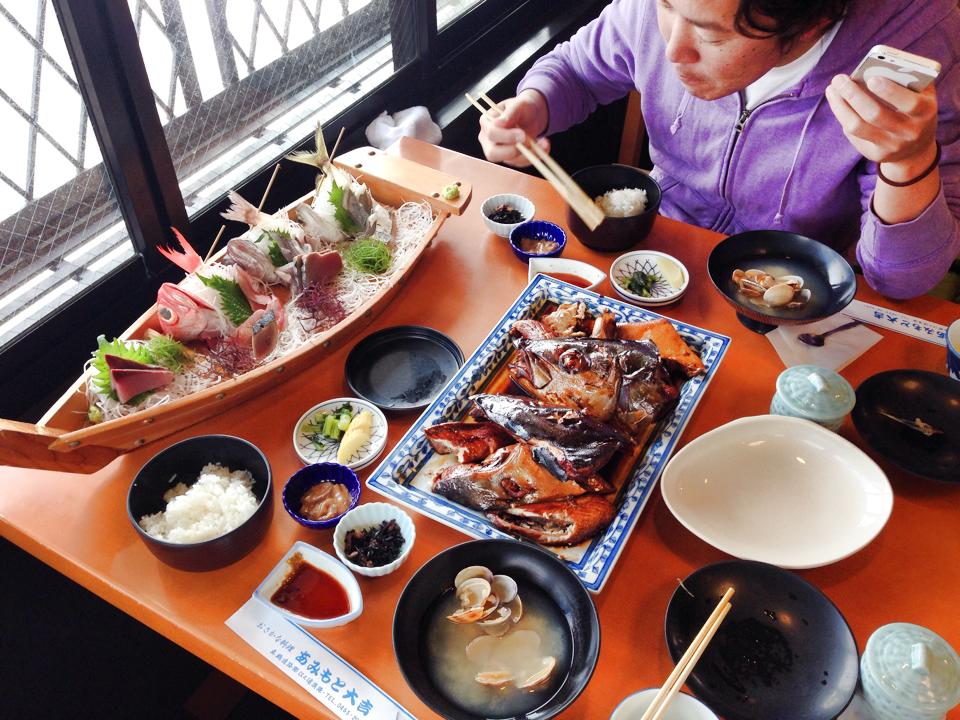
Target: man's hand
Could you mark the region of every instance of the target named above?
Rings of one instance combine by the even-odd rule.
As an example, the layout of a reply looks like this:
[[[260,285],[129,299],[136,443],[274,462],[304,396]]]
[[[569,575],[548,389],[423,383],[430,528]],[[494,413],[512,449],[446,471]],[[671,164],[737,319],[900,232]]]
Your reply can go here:
[[[907,181],[917,176],[929,167],[936,154],[937,102],[935,88],[931,86],[919,93],[901,86],[886,78],[874,77],[867,80],[866,89],[845,75],[837,75],[826,90],[826,97],[845,134],[854,147],[869,160],[883,164],[883,174],[896,182]]]
[[[504,163],[517,167],[523,167],[529,164],[525,157],[515,149],[516,143],[523,142],[527,136],[535,138],[546,130],[548,121],[548,110],[546,101],[540,93],[534,90],[525,90],[518,96],[499,103],[497,110],[491,110],[488,114],[492,119],[482,116],[480,122],[480,132],[478,138],[487,159],[492,162]],[[549,140],[542,138],[536,141],[549,152]]]

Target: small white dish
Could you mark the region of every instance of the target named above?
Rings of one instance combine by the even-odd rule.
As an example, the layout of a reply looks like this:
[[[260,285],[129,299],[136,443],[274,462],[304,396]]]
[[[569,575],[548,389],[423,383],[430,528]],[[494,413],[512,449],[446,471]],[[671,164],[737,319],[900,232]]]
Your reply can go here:
[[[401,566],[408,557],[416,539],[415,525],[409,515],[399,508],[388,503],[374,502],[358,506],[344,515],[338,524],[333,536],[333,543],[335,551],[340,560],[353,572],[367,577],[380,577],[391,573]],[[344,551],[347,531],[371,528],[391,519],[397,522],[404,540],[404,544],[398,557],[390,563],[381,566],[367,567],[356,565],[347,558]]]
[[[486,225],[491,232],[503,238],[509,238],[512,230],[524,222],[532,220],[535,214],[535,206],[530,200],[523,196],[514,194],[499,194],[487,198],[481,206],[481,214]],[[509,205],[519,212],[523,217],[522,221],[515,223],[499,223],[490,219],[489,215],[501,205]]]
[[[272,570],[254,592],[254,597],[300,626],[316,628],[331,628],[344,625],[359,617],[363,609],[363,601],[360,587],[352,573],[340,562],[328,554],[303,541],[297,541]],[[340,616],[322,620],[303,617],[271,602],[271,598],[278,589],[291,570],[289,561],[296,553],[300,553],[304,561],[332,576],[346,591],[350,608],[349,612]]]
[[[664,720],[719,720],[717,716],[705,705],[693,696],[681,691],[672,701],[663,716]],[[659,691],[659,688],[650,688],[633,694],[624,699],[615,709],[611,715],[609,720],[639,720],[650,705]]]
[[[670,304],[680,299],[688,288],[690,277],[686,267],[677,259],[665,253],[649,250],[641,250],[627,253],[617,258],[612,264],[610,270],[611,284],[618,295],[631,302],[646,306],[657,306]],[[630,291],[627,287],[630,278],[637,270],[657,276],[650,297],[645,297]]]
[[[827,565],[852,555],[870,543],[882,530],[892,511],[894,493],[883,470],[861,450],[842,437],[810,421],[791,417],[765,415],[735,420],[694,439],[671,459],[662,474],[661,491],[668,507],[681,524],[709,544],[736,557],[773,564],[788,569],[806,569]]]
[[[366,400],[345,397],[332,399],[315,405],[302,415],[295,425],[293,432],[293,444],[296,454],[305,465],[324,462],[337,462],[338,442],[319,444],[310,440],[311,428],[318,425],[317,419],[325,412],[329,414],[345,404],[350,404],[354,415],[364,410],[371,412],[373,419],[371,438],[360,447],[346,463],[342,463],[354,471],[370,465],[380,454],[386,445],[388,429],[387,419],[379,408]]]
[[[606,277],[606,273],[590,264],[577,260],[562,258],[531,258],[528,264],[528,282],[532,281],[538,274],[543,274],[557,279],[566,280],[562,277],[557,277],[558,274],[574,276],[582,280],[584,284],[572,283],[594,292]]]

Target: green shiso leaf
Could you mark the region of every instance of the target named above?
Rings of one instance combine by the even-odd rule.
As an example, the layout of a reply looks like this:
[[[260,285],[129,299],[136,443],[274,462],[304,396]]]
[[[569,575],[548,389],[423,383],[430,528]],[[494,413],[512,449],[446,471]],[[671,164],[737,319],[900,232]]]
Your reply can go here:
[[[392,259],[391,252],[386,244],[371,237],[359,239],[350,244],[344,252],[344,258],[351,266],[361,272],[376,274],[382,274],[389,269]]]
[[[335,209],[335,218],[343,231],[349,234],[358,233],[362,229],[355,221],[343,205],[344,191],[331,177],[331,189],[329,193],[329,200]]]
[[[272,240],[268,246],[268,256],[275,267],[281,267],[287,263],[287,262],[282,253],[276,240]]]
[[[197,276],[203,284],[217,291],[220,296],[223,311],[232,324],[239,325],[252,315],[252,310],[238,283],[216,275],[206,278],[198,274]]]
[[[92,381],[98,391],[117,400],[116,392],[111,388],[110,377],[110,371],[105,359],[106,354],[112,355],[144,364],[154,364],[154,360],[149,351],[138,343],[131,342],[127,343],[119,339],[107,342],[105,336],[101,335],[98,338],[98,349],[92,353],[93,357],[92,365],[95,371]],[[142,400],[147,393],[143,393],[130,400],[130,405]]]

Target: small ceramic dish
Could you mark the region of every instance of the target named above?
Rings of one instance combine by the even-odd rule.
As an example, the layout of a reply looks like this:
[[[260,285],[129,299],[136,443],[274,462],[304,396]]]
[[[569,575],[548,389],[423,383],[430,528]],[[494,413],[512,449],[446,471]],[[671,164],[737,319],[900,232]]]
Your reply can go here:
[[[689,274],[685,266],[675,258],[662,252],[645,250],[626,253],[619,257],[612,263],[610,271],[611,284],[619,296],[638,305],[652,306],[666,305],[677,301],[683,296],[689,285]],[[628,289],[630,278],[637,272],[645,273],[652,278],[649,296],[642,296]]]
[[[271,571],[254,592],[254,597],[300,626],[316,628],[331,628],[344,625],[359,617],[363,609],[362,593],[356,579],[344,565],[328,554],[303,541],[297,541]],[[304,561],[334,578],[346,592],[350,610],[342,615],[326,619],[317,619],[305,617],[292,612],[272,602],[272,598],[292,569],[291,560],[298,552]]]
[[[388,428],[387,420],[381,410],[370,402],[355,398],[336,398],[315,405],[302,415],[295,425],[293,432],[293,443],[295,451],[304,464],[327,462],[336,462],[340,444],[336,441],[315,441],[312,437],[318,437],[324,415],[333,413],[343,405],[350,405],[353,416],[363,411],[369,411],[373,417],[371,437],[343,464],[354,471],[370,465],[383,450],[386,443]]]
[[[338,557],[352,572],[369,577],[380,577],[391,573],[401,566],[408,557],[416,539],[416,531],[413,521],[407,513],[391,504],[379,502],[373,502],[359,506],[345,514],[338,524],[333,537],[333,546]],[[400,553],[396,559],[382,566],[368,567],[355,564],[348,559],[345,552],[345,541],[347,533],[351,530],[360,530],[375,527],[387,520],[396,520],[404,540]]]
[[[705,705],[693,696],[681,691],[673,700],[663,716],[663,720],[718,720],[717,716]],[[651,688],[639,691],[627,697],[616,707],[611,715],[609,720],[640,720],[647,709],[653,701],[660,688]]]
[[[335,526],[344,515],[356,506],[359,500],[361,488],[359,480],[354,472],[345,466],[334,463],[315,463],[302,468],[292,475],[283,488],[282,499],[284,507],[293,519],[303,526],[313,529],[327,529]],[[324,482],[341,484],[345,486],[350,496],[350,504],[348,510],[341,514],[325,520],[310,520],[299,513],[302,496],[313,486]]]
[[[512,230],[519,225],[532,219],[535,213],[535,206],[530,200],[523,196],[512,194],[499,194],[486,199],[481,206],[481,211],[485,224],[492,233],[504,238],[509,238]],[[500,223],[490,219],[490,214],[503,205],[507,205],[518,211],[524,219],[517,223]]]
[[[510,232],[510,247],[517,258],[526,263],[532,258],[551,258],[561,255],[566,244],[566,235],[562,228],[553,223],[545,221],[528,221],[517,226]],[[555,248],[544,252],[532,252],[522,249],[522,244],[524,240],[543,241],[555,243]]]
[[[588,263],[573,259],[536,257],[530,259],[528,265],[528,282],[533,280],[540,273],[594,292],[606,277],[606,273]]]

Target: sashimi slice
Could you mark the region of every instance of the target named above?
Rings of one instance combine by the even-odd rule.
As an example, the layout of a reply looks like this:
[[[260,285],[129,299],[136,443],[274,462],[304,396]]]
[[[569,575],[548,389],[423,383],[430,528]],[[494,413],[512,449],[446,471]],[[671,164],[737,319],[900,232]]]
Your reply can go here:
[[[162,387],[173,381],[175,375],[172,371],[162,368],[155,368],[148,365],[134,368],[126,367],[110,368],[110,385],[116,393],[118,400],[122,403],[126,403],[132,398],[142,393]]]

